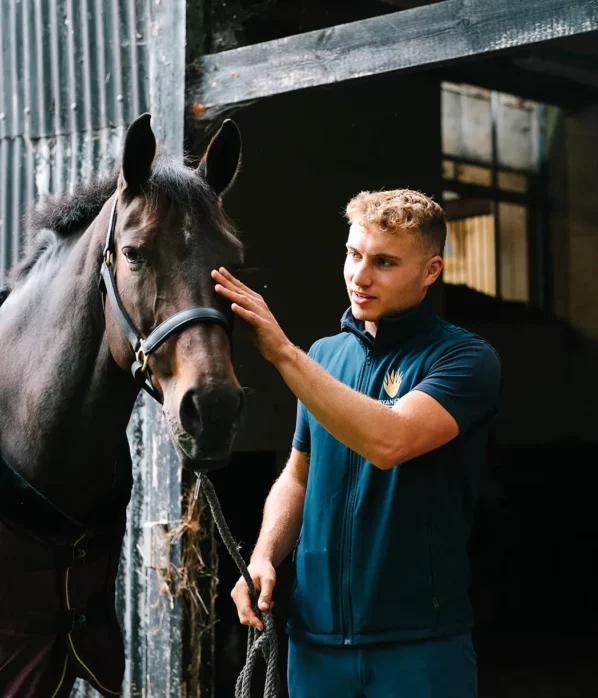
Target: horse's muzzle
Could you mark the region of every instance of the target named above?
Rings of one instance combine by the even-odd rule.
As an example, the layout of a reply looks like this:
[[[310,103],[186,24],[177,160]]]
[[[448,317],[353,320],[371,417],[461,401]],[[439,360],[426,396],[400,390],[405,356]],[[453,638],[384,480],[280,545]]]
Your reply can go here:
[[[219,384],[209,383],[199,388],[189,389],[182,398],[179,411],[179,419],[184,432],[175,437],[179,447],[184,453],[182,463],[185,468],[195,471],[207,471],[225,467],[228,463],[235,435],[240,425],[245,409],[245,396],[243,390],[237,385],[230,383]]]

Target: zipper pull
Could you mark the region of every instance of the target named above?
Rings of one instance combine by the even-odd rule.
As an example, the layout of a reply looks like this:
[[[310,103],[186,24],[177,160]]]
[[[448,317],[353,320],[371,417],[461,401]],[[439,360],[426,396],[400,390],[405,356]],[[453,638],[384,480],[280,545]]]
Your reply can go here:
[[[370,365],[371,361],[373,351],[370,348],[367,352],[366,359],[366,364]]]

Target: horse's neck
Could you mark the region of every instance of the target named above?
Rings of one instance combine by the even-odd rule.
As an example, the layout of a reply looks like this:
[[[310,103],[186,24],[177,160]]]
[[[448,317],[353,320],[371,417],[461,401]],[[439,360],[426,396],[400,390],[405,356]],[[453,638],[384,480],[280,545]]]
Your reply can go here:
[[[127,424],[134,403],[136,391],[130,377],[118,368],[111,357],[104,336],[104,319],[98,286],[100,241],[93,225],[78,240],[66,241],[54,252],[49,252],[6,302],[0,320],[0,451],[9,464],[52,502],[75,517],[84,519],[109,492],[113,484],[115,462],[122,448]]]

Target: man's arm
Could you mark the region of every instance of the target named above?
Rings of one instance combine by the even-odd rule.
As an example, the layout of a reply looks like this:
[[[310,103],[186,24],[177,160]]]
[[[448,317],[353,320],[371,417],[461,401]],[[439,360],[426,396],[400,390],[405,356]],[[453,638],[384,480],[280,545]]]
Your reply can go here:
[[[457,346],[439,363],[437,376],[432,376],[428,386],[420,385],[399,400],[391,409],[375,400],[358,392],[336,380],[323,368],[290,342],[278,324],[261,295],[257,294],[222,268],[211,273],[217,283],[216,291],[230,300],[232,310],[247,323],[253,332],[253,338],[263,356],[274,364],[289,387],[314,417],[330,434],[380,469],[386,470],[446,444],[478,419],[484,418],[497,395],[500,373],[499,361],[493,350]]]
[[[276,568],[294,548],[300,532],[303,516],[303,511],[309,466],[309,455],[293,448],[289,459],[283,471],[272,487],[265,503],[262,524],[259,537],[250,560],[263,559],[269,561]]]
[[[232,301],[232,310],[248,323],[253,332],[253,338],[263,356],[274,364],[289,387],[319,423],[337,439],[379,468],[385,470],[443,445],[458,435],[459,428],[454,418],[439,402],[429,395],[415,393],[406,395],[391,409],[343,384],[332,377],[320,365],[291,343],[282,330],[262,297],[222,268],[211,273],[217,283],[215,291]]]
[[[336,380],[324,369],[300,350],[289,343],[285,351],[281,352],[274,363],[289,387],[319,423],[337,439],[384,471],[443,445],[458,436],[459,428],[454,418],[436,399],[422,392],[413,391],[398,400],[392,409]]]
[[[268,610],[271,606],[272,593],[276,582],[276,568],[294,548],[301,528],[309,465],[309,455],[293,448],[289,459],[282,473],[273,486],[266,500],[260,534],[249,564],[249,572],[256,588],[260,593],[258,604],[261,610]],[[230,593],[236,605],[240,622],[263,630],[263,624],[253,610],[247,585],[242,576]]]

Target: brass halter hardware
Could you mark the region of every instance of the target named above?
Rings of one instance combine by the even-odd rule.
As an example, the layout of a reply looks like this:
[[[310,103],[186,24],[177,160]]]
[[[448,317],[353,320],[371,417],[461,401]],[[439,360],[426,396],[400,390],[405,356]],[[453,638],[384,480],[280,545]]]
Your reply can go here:
[[[138,362],[143,363],[140,370],[143,375],[147,372],[149,357],[144,351],[141,346],[135,353],[135,357]]]

